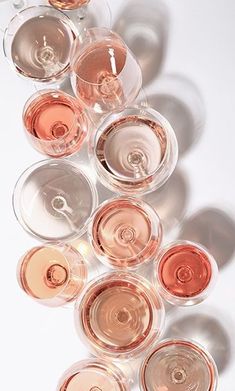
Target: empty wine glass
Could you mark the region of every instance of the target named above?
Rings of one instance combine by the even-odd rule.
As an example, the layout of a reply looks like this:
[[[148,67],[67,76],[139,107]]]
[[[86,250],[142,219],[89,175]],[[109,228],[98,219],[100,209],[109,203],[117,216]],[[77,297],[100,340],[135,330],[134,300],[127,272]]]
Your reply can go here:
[[[49,306],[60,306],[72,301],[80,294],[87,280],[87,267],[81,254],[74,248],[70,245],[63,244],[51,245],[47,244],[46,246],[34,247],[23,256],[19,262],[17,272],[18,281],[20,286],[25,292],[28,295],[42,304]]]
[[[110,362],[102,359],[91,359],[87,360],[84,360],[77,363],[70,367],[63,375],[59,382],[57,387],[57,391],[125,391],[129,391],[129,385],[127,380],[121,370],[117,366]]]
[[[51,5],[56,8],[63,11],[69,16],[76,26],[80,32],[85,29],[93,27],[105,27],[110,28],[112,19],[111,15],[111,11],[107,0],[48,0]]]
[[[203,301],[208,296],[215,284],[218,272],[218,267],[216,262],[212,255],[208,253],[208,251],[199,244],[187,241],[176,241],[162,248],[157,257],[155,267],[154,284],[156,284],[159,292],[164,299],[174,305],[188,306],[197,304]]]
[[[205,349],[193,341],[181,339],[182,340],[166,340],[157,345],[144,361],[141,368],[140,375],[140,381],[141,391],[157,391],[155,390],[180,391],[192,390],[199,391],[214,391],[217,389],[218,373],[216,365],[213,359]]]
[[[82,146],[87,134],[88,128],[88,119],[83,108],[79,104],[76,99],[62,91],[54,90],[42,90],[31,96],[25,105],[23,112],[23,122],[27,137],[34,148],[42,153],[52,157],[61,157],[70,155],[77,152]]]
[[[108,188],[116,192],[135,195],[138,193],[147,193],[162,186],[172,174],[176,166],[178,155],[178,147],[175,134],[171,126],[167,120],[157,112],[151,108],[139,107],[130,107],[119,113],[114,113],[105,118],[92,138],[91,137],[90,146],[91,159],[96,170],[99,180]]]
[[[75,319],[77,330],[81,336],[87,343],[89,347],[95,355],[107,357],[117,360],[135,358],[147,351],[151,347],[153,342],[159,338],[163,330],[165,313],[162,301],[154,287],[144,278],[134,273],[120,272],[114,272],[112,273],[106,273],[91,281],[77,302],[75,308]]]
[[[162,239],[162,227],[161,222],[156,212],[150,205],[139,199],[135,198],[130,198],[118,197],[104,202],[94,213],[89,229],[90,243],[97,257],[107,266],[118,269],[135,269],[154,259],[160,247]]]
[[[70,51],[77,32],[76,28],[68,17],[61,12],[49,6],[34,6],[24,9],[15,15],[4,32],[3,47],[5,55],[13,68],[18,74],[37,82],[50,83],[60,80],[68,74],[70,67]]]
[[[34,164],[25,171],[20,177],[15,187],[13,195],[13,205],[16,217],[24,229],[41,240],[50,242],[67,241],[79,237],[86,232],[88,223],[91,216],[98,203],[97,191],[93,183],[83,171],[75,164],[67,160],[61,160],[53,159],[44,161]]]
[[[72,73],[71,77],[73,89],[76,96],[85,104],[88,109],[100,114],[116,110],[120,110],[135,100],[141,88],[142,82],[142,77],[141,70],[134,56],[120,37],[115,33],[105,28],[91,28],[79,35],[75,41],[72,50],[71,67]]]

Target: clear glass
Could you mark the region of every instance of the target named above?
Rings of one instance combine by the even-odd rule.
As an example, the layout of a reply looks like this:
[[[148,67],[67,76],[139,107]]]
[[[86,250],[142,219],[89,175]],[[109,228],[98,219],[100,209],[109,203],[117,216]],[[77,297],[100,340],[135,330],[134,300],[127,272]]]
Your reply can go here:
[[[24,9],[15,15],[4,32],[3,46],[4,52],[6,57],[15,71],[20,75],[35,81],[51,83],[60,80],[68,74],[70,69],[70,54],[71,48],[77,33],[77,30],[69,18],[61,12],[49,6],[40,5],[42,6],[34,6]]]
[[[78,362],[72,366],[65,372],[60,380],[56,390],[59,391],[79,391],[77,390],[86,391],[129,391],[129,387],[128,383],[120,369],[113,364],[109,362],[102,359],[91,359]]]
[[[97,257],[106,265],[113,268],[130,270],[135,269],[152,260],[156,257],[158,251],[162,240],[162,227],[161,222],[156,212],[150,205],[139,199],[119,197],[104,202],[94,214],[88,231],[91,245]]]
[[[141,70],[134,56],[121,38],[115,33],[105,28],[92,28],[87,30],[82,34],[78,36],[74,43],[71,62],[72,75],[71,77],[73,89],[76,96],[85,104],[88,109],[101,114],[122,109],[133,102],[137,96],[142,86],[142,77]]]
[[[209,252],[199,244],[187,241],[177,241],[161,249],[160,254],[159,252],[155,266],[154,282],[157,286],[159,292],[164,299],[172,304],[183,306],[194,305],[204,301],[213,288],[217,278],[218,270],[217,263]]]
[[[39,152],[49,156],[57,158],[72,155],[80,150],[87,135],[88,129],[88,119],[84,110],[74,98],[62,91],[54,90],[42,90],[31,96],[25,105],[23,112],[23,122],[27,137],[33,147]]]
[[[135,195],[139,193],[147,193],[159,188],[164,184],[174,171],[177,162],[178,154],[178,150],[177,141],[173,130],[168,121],[157,112],[150,108],[138,107],[130,107],[120,113],[113,113],[104,120],[91,140],[90,147],[91,158],[97,173],[98,178],[106,187],[115,192]]]
[[[157,345],[154,349],[143,362],[140,374],[140,379],[141,391],[154,391],[159,390],[166,391],[215,391],[217,387],[217,383],[218,375],[216,365],[212,357],[200,346],[194,342],[181,339],[183,340],[166,340]]]
[[[16,184],[13,195],[13,205],[16,217],[23,228],[34,236],[43,241],[68,241],[79,237],[86,232],[89,220],[98,203],[98,198],[96,189],[93,183],[83,171],[75,164],[67,160],[61,160],[54,159],[47,160],[34,164],[23,173]]]
[[[49,3],[56,8],[63,11],[69,16],[76,26],[79,32],[81,32],[88,28],[97,27],[105,27],[110,28],[112,23],[112,19],[111,10],[108,1],[104,0],[49,0]]]
[[[87,343],[92,352],[96,355],[112,358],[112,360],[130,359],[139,356],[149,348],[153,342],[160,337],[164,323],[164,309],[162,301],[155,290],[146,279],[133,273],[117,272],[106,273],[93,280],[86,288],[80,300],[76,302],[75,311],[75,319],[77,330],[81,336]]]
[[[70,245],[62,244],[58,245],[48,245],[33,248],[24,255],[19,262],[17,272],[17,276],[20,287],[25,291],[25,293],[42,304],[53,307],[57,306],[61,306],[76,299],[81,292],[87,280],[87,267],[81,254],[74,248]]]

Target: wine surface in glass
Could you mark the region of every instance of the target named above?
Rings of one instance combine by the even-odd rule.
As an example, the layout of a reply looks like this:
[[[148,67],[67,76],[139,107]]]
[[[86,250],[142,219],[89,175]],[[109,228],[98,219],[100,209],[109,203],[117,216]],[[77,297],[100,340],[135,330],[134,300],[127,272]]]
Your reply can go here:
[[[146,361],[142,370],[142,381],[143,391],[189,391],[193,390],[198,391],[208,391],[213,390],[212,385],[215,381],[212,369],[212,365],[204,352],[195,345],[189,342],[177,341],[170,341],[152,353],[150,357]]]
[[[54,298],[66,289],[66,294],[65,298],[68,301],[72,300],[82,289],[84,285],[84,281],[86,280],[86,266],[83,264],[76,265],[76,273],[72,275],[66,258],[62,252],[54,248],[46,247],[38,247],[29,252],[24,258],[21,264],[19,272],[20,283],[25,291],[31,296],[36,299],[45,300]]]
[[[24,124],[27,131],[33,136],[39,139],[39,140],[56,142],[51,147],[51,155],[56,156],[65,156],[78,150],[81,146],[86,134],[87,123],[85,117],[82,113],[80,108],[76,104],[74,99],[58,91],[59,92],[51,92],[43,93],[33,100],[24,112]],[[43,152],[47,153],[47,150],[43,151],[43,143],[40,145]]]
[[[96,101],[110,102],[114,101],[119,103],[124,101],[122,85],[118,78],[119,75],[123,69],[126,61],[127,51],[125,47],[119,43],[110,40],[110,42],[103,41],[98,43],[91,44],[86,47],[78,58],[73,68],[76,75],[76,87],[78,96],[80,96],[88,106],[92,106],[96,104]]]
[[[176,245],[169,249],[163,256],[160,261],[158,272],[160,281],[166,290],[171,294],[178,297],[193,297],[203,292],[209,284],[212,276],[212,269],[210,260],[205,252],[195,246],[188,244]]]
[[[138,284],[134,284],[122,279],[110,282],[104,282],[100,285],[98,285],[90,292],[85,296],[82,309],[82,318],[83,328],[86,335],[95,345],[112,352],[124,352],[129,351],[140,345],[150,333],[153,323],[153,309],[148,297]]]
[[[114,122],[103,132],[98,141],[96,147],[96,156],[106,171],[115,176],[121,180],[126,180],[146,178],[155,172],[160,165],[165,155],[166,147],[166,136],[163,128],[152,120],[138,116],[128,116]]]
[[[48,15],[39,15],[41,16],[34,17],[22,24],[15,34],[12,44],[11,53],[13,62],[18,72],[27,77],[33,78],[37,80],[43,80],[45,79],[49,81],[54,78],[59,78],[68,69],[69,65],[70,49],[75,37],[75,36],[69,25],[62,20],[56,17]]]
[[[150,218],[142,207],[129,199],[118,199],[110,202],[99,210],[95,216],[92,227],[92,234],[93,244],[99,255],[99,253],[107,258],[111,265],[121,267],[130,266],[142,263],[147,260],[152,253],[154,248],[158,247],[158,237],[152,236],[152,224]]]
[[[68,10],[74,10],[79,8],[88,4],[90,0],[49,0],[49,3],[53,6],[59,9]]]

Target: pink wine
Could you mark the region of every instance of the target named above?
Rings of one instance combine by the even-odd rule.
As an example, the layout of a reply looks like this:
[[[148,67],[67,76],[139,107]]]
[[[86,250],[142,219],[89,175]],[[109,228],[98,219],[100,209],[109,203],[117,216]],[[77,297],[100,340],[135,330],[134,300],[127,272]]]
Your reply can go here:
[[[102,260],[107,261],[108,265],[119,268],[129,268],[136,267],[151,259],[157,253],[161,240],[162,235],[161,224],[158,217],[152,208],[141,200],[126,198],[119,198],[108,202],[99,208],[94,217],[92,228],[91,237],[92,245],[97,255]]]
[[[90,0],[49,0],[49,3],[53,6],[59,9],[66,10],[72,10],[77,9],[88,4]]]
[[[48,81],[59,78],[69,69],[70,55],[70,50],[75,37],[75,35],[69,24],[62,19],[52,16],[44,14],[32,18],[23,23],[14,36],[11,48],[11,54],[13,62],[18,72],[27,77],[42,81]]]
[[[127,383],[123,375],[117,367],[112,364],[101,359],[97,360],[92,359],[88,360],[79,362],[70,368],[64,375],[61,380],[57,389],[57,391],[79,391],[77,390],[86,391],[127,391],[128,389]]]
[[[141,390],[146,391],[215,391],[217,382],[217,370],[214,362],[212,358],[198,346],[191,342],[182,340],[168,340],[160,344],[147,358],[142,366],[141,375]]]
[[[158,265],[157,276],[160,284],[168,294],[176,298],[189,299],[204,294],[214,276],[214,261],[210,255],[202,248],[195,244],[186,242],[174,244],[169,248],[162,254]]]
[[[166,152],[167,140],[165,130],[156,122],[145,117],[135,115],[121,118],[111,123],[102,133],[96,143],[95,152],[100,167],[102,167],[102,173],[106,180],[114,186],[127,191],[144,189],[149,187],[154,179],[154,174],[162,164]]]
[[[147,281],[133,274],[123,273],[111,273],[106,274],[95,281],[93,281],[86,291],[79,306],[79,318],[80,322],[79,327],[89,343],[94,349],[97,354],[102,354],[115,357],[122,356],[129,357],[141,352],[159,335],[162,319],[162,306],[155,291],[152,292],[147,285]]]
[[[104,42],[91,44],[86,47],[78,58],[73,66],[73,70],[76,76],[76,87],[77,96],[81,98],[86,105],[94,107],[99,104],[103,107],[114,108],[117,104],[119,105],[124,103],[124,99],[122,85],[118,78],[124,67],[127,55],[127,49],[119,43],[113,42]]]
[[[29,103],[27,101],[23,116],[24,125],[28,135],[31,136],[30,139],[34,147],[43,153],[53,157],[58,157],[70,155],[78,151],[82,145],[87,132],[87,128],[88,126],[86,117],[81,108],[73,98],[61,91],[51,91],[43,93],[43,92],[36,94],[36,97],[32,97]]]
[[[87,276],[87,269],[82,257],[75,249],[67,245],[62,246],[48,246],[36,247],[31,250],[21,259],[18,270],[19,274],[19,282],[24,291],[33,298],[44,301],[48,304],[53,305],[59,305],[74,300],[81,291],[84,286]]]

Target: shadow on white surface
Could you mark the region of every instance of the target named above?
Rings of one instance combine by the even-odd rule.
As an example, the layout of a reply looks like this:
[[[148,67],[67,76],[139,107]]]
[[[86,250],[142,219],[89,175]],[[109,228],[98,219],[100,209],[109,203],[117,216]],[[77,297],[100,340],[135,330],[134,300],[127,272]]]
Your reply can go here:
[[[175,132],[177,138],[179,149],[179,159],[187,152],[188,152],[200,137],[202,133],[205,122],[205,109],[203,101],[197,86],[193,82],[183,75],[179,74],[169,74],[160,77],[157,81],[153,94],[148,95],[148,104],[163,115],[171,124]]]
[[[124,2],[125,6],[121,7],[120,12],[113,26],[113,30],[117,32],[123,39],[136,56],[142,69],[143,75],[143,85],[145,86],[155,79],[161,70],[164,62],[167,46],[169,26],[169,12],[165,4],[162,0],[147,0],[143,2],[142,0],[130,0]]]
[[[233,358],[234,325],[231,322],[226,313],[223,313],[215,308],[202,305],[197,307],[189,308],[173,308],[169,316],[165,333],[164,334],[164,338],[182,338],[191,339],[201,344],[212,356],[216,362],[219,374],[221,374],[230,364]]]
[[[182,239],[194,241],[200,243],[206,247],[216,260],[219,268],[221,269],[232,261],[235,251],[235,222],[231,216],[226,212],[218,208],[208,207],[200,210],[183,222],[180,232],[179,238]]]

